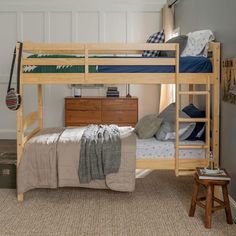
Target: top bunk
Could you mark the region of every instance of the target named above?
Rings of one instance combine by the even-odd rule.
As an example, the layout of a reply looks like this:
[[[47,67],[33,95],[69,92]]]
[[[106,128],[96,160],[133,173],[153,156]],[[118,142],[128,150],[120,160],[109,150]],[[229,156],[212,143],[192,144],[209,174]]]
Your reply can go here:
[[[219,73],[220,49],[220,44],[211,42],[209,46],[208,58],[202,57],[179,57],[179,45],[170,43],[155,43],[150,44],[144,43],[106,43],[92,44],[74,43],[60,44],[23,42],[23,51],[21,63],[21,83],[24,84],[175,84],[176,82],[184,84],[207,84],[210,78],[212,85],[217,78]],[[160,51],[171,52],[171,57],[143,57],[142,54],[145,50],[152,51]]]

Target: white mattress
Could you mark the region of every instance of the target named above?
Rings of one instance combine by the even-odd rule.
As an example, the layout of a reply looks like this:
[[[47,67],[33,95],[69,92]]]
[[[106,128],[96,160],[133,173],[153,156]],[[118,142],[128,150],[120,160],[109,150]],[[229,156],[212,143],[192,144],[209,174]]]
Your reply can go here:
[[[138,139],[137,137],[136,148],[136,159],[173,159],[175,156],[175,142],[169,141],[158,141],[158,140],[154,138],[146,139]],[[180,158],[205,158],[205,150],[203,149],[184,149],[180,150]],[[182,144],[197,145],[201,145],[205,143],[202,141],[184,141],[180,143]]]
[[[169,141],[159,141],[154,138],[146,139],[142,139],[136,138],[136,159],[171,159],[175,158],[175,142]],[[180,150],[180,158],[205,158],[205,149],[186,149],[184,150]],[[29,142],[37,142],[48,143],[55,141],[54,139],[57,138],[56,134],[54,135],[51,134],[50,136],[45,135],[41,136],[36,136],[30,139]],[[80,127],[76,129],[71,128],[64,131],[67,135],[67,140],[69,136],[67,132],[71,133],[71,137],[74,141],[74,139],[81,139],[82,134],[86,127]],[[125,138],[133,131],[133,127],[119,127],[121,138]],[[200,145],[205,143],[201,141],[184,141],[180,144]],[[63,138],[63,133],[61,137]],[[73,133],[76,132],[76,135]]]

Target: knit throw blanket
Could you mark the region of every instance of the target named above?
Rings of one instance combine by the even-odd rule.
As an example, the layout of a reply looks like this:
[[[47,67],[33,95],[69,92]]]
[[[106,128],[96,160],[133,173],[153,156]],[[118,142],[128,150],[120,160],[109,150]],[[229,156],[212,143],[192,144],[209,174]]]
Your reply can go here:
[[[117,125],[89,125],[84,132],[81,139],[81,145],[79,167],[79,175],[80,183],[88,183],[92,180],[99,179],[104,179],[107,174],[113,173],[117,173],[119,170],[121,159],[121,144],[120,133]]]

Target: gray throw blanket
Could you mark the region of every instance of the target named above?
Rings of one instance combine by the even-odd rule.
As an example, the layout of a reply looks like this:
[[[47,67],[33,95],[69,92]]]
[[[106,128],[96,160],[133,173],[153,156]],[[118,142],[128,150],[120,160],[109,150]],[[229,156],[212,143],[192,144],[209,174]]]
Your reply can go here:
[[[92,180],[99,179],[104,179],[107,174],[113,173],[117,173],[119,170],[121,159],[121,144],[120,133],[117,125],[89,125],[84,132],[81,139],[81,145],[79,167],[79,178],[81,183],[88,183]]]

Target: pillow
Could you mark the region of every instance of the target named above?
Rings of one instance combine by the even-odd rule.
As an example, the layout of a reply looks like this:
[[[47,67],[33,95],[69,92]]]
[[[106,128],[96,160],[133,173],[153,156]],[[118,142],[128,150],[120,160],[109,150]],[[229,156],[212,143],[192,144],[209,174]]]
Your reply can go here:
[[[158,117],[163,119],[163,123],[162,123],[160,128],[155,135],[156,139],[164,141],[169,140],[174,140],[176,135],[175,131],[176,117],[176,107],[175,103],[172,103],[160,113]],[[186,123],[181,122],[179,125],[179,136],[180,140],[184,140],[190,136],[194,129],[196,124],[194,123],[190,123],[186,122]],[[179,111],[179,116],[183,118],[189,118],[189,116],[185,113],[181,111]]]
[[[215,38],[213,32],[210,30],[201,30],[199,31],[191,32],[187,34],[188,38],[187,44],[181,56],[197,56],[201,55],[207,57],[208,49],[208,43],[214,40]]]
[[[158,116],[159,118],[163,118],[164,121],[171,122],[175,122],[175,114],[176,108],[175,103],[172,103],[168,105]]]
[[[179,55],[181,55],[185,48],[187,44],[188,38],[189,37],[185,35],[181,35],[170,39],[165,43],[178,43],[179,45]],[[173,57],[171,58],[175,57],[175,52],[173,51],[161,51],[160,54],[161,57]]]
[[[148,43],[164,43],[165,39],[165,37],[164,30],[161,31],[156,33],[155,33],[149,37],[147,41],[145,42]],[[145,57],[158,57],[160,53],[160,51],[151,51],[147,50],[143,52],[142,56]]]
[[[205,140],[205,123],[203,122],[197,122],[195,128],[191,134],[187,139],[188,140],[194,141],[195,140]],[[182,111],[188,115],[192,118],[205,118],[205,111],[200,110],[192,104],[187,105]]]
[[[139,120],[135,127],[135,128],[134,132],[137,134],[140,139],[145,139],[153,137],[155,133],[156,133],[160,126],[162,122],[162,119],[157,117],[156,113],[151,115],[148,115],[143,117],[143,118]]]
[[[155,136],[157,140],[165,141],[170,140],[175,140],[176,136],[175,123],[163,122],[160,128],[155,135]],[[194,123],[180,123],[179,128],[179,137],[180,141],[186,140],[194,130],[196,124]]]

